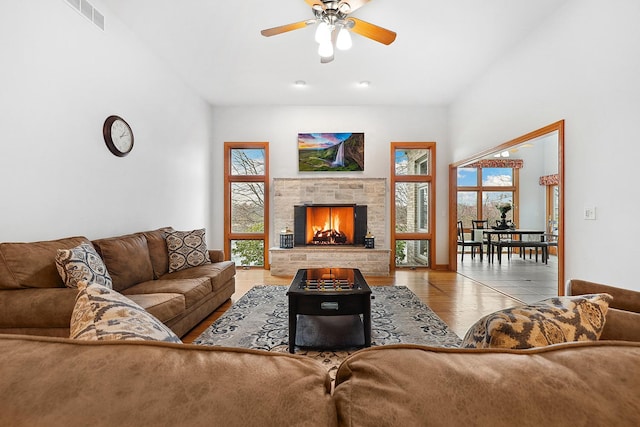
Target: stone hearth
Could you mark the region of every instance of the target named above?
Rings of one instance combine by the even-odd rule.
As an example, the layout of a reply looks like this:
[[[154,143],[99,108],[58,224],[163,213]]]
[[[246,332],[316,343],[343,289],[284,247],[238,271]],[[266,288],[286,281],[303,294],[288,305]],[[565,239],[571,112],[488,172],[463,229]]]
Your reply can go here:
[[[364,275],[384,276],[389,274],[389,262],[390,250],[386,248],[385,229],[385,218],[387,195],[386,178],[275,178],[273,182],[272,190],[273,198],[273,208],[274,242],[279,242],[280,230],[294,227],[294,206],[308,204],[354,204],[367,206],[367,228],[375,237],[375,249],[366,249],[362,246],[334,246],[328,247],[306,246],[298,246],[291,249],[270,248],[270,266],[272,275],[294,275],[299,268],[343,267],[359,268]]]
[[[294,276],[298,269],[311,268],[339,267],[344,268],[358,268],[366,276],[387,276],[389,272],[389,263],[390,249],[366,249],[362,247],[346,246],[337,246],[333,247],[322,246],[318,247],[298,247],[291,249],[270,248],[271,274],[275,276]]]

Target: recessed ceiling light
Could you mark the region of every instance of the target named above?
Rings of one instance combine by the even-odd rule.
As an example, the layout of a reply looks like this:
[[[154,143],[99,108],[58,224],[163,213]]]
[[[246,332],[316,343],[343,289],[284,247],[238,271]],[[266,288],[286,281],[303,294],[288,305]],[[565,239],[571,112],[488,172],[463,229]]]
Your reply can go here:
[[[305,87],[306,85],[306,81],[302,80],[298,80],[294,82],[294,85],[297,87]]]
[[[366,80],[358,83],[358,86],[362,88],[368,88],[370,86],[371,82]]]

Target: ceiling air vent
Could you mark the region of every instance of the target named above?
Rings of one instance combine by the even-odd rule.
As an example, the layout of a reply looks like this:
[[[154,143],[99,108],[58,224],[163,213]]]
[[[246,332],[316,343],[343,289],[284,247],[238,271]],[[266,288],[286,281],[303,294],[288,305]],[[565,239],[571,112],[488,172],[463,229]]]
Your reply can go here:
[[[66,0],[67,3],[83,16],[92,22],[98,27],[102,30],[104,30],[105,19],[103,15],[96,9],[93,6],[89,1],[85,0]]]

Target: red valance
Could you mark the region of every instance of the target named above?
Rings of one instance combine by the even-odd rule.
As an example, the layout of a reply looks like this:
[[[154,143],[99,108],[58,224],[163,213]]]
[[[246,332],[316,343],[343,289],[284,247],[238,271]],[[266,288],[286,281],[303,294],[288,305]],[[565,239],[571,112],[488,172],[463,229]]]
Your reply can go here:
[[[509,168],[518,169],[523,167],[523,159],[485,159],[479,160],[465,167],[474,168]]]
[[[539,179],[539,185],[543,186],[554,185],[558,185],[559,183],[559,178],[558,174],[554,174],[550,175],[542,176]]]

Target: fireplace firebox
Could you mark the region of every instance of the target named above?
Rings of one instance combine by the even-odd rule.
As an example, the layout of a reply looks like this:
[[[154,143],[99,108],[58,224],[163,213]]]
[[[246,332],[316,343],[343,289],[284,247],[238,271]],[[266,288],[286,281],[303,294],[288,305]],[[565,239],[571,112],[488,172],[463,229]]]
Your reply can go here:
[[[364,245],[364,237],[367,231],[367,207],[363,205],[347,204],[311,204],[294,206],[294,246],[333,245]]]

